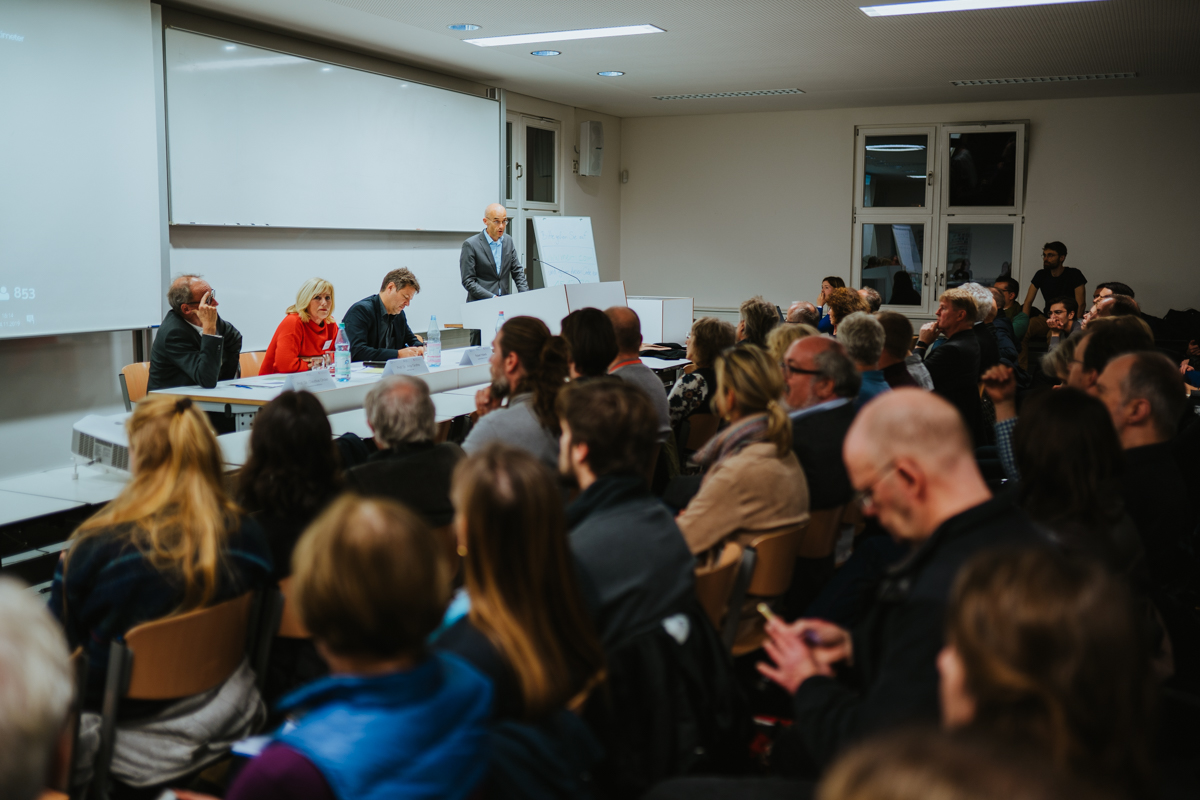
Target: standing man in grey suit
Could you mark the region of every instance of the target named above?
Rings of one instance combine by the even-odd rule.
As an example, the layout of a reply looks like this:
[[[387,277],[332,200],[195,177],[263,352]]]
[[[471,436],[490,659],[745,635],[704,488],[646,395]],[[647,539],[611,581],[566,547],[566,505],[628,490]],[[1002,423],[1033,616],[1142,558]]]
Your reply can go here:
[[[508,286],[510,275],[518,292],[529,291],[524,269],[517,255],[511,237],[504,233],[507,222],[507,212],[503,205],[495,203],[488,206],[483,219],[485,226],[484,231],[466,240],[463,244],[460,256],[460,271],[462,284],[468,294],[468,302],[509,294]]]

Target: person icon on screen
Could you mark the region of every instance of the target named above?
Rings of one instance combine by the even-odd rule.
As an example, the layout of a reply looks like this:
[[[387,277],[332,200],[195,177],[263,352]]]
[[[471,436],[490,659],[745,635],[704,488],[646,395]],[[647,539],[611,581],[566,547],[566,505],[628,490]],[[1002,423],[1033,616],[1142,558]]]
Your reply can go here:
[[[0,301],[6,301],[10,299],[10,297],[7,288],[4,286],[0,286]]]

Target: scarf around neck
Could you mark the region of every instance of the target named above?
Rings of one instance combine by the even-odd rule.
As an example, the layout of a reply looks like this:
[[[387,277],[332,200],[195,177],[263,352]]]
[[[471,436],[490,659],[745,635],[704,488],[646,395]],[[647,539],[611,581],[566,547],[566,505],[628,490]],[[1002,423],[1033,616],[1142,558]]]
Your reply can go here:
[[[706,469],[721,460],[738,452],[746,446],[763,441],[768,425],[768,415],[764,412],[747,417],[733,424],[713,437],[692,459]]]

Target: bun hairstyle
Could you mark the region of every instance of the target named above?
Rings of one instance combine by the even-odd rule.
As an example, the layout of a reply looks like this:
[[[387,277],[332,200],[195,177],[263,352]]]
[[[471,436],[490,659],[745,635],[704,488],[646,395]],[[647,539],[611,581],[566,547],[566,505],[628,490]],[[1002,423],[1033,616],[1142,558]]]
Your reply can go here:
[[[783,392],[782,374],[777,364],[759,346],[745,345],[728,350],[717,356],[714,364],[717,381],[716,408],[724,416],[730,411],[726,404],[727,393],[732,389],[737,408],[743,416],[764,413],[769,417],[764,440],[776,444],[778,458],[783,458],[792,448],[791,421],[779,400]]]
[[[513,386],[513,392],[533,392],[534,411],[542,425],[556,435],[561,432],[555,408],[557,395],[568,379],[570,352],[567,342],[560,336],[551,335],[548,327],[539,319],[527,316],[518,316],[506,322],[501,329],[500,346],[501,354],[506,357],[511,353],[516,353],[525,373],[518,386]]]

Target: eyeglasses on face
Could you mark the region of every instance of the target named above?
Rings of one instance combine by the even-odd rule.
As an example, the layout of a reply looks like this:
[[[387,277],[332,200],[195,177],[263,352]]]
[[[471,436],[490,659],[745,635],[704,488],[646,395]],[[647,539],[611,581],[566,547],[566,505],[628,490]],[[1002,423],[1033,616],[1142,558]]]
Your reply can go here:
[[[888,462],[872,483],[863,489],[855,492],[851,498],[851,502],[858,506],[860,510],[866,513],[874,506],[874,499],[873,494],[876,487],[892,472],[896,469],[897,465],[893,462]]]
[[[215,290],[210,290],[208,293],[210,305],[216,305]],[[201,305],[203,301],[203,294],[200,299],[194,300],[190,300],[181,305]]]
[[[784,373],[785,378],[790,378],[793,374],[812,375],[820,375],[820,370],[807,369],[794,366],[786,361],[781,361],[780,366]]]

